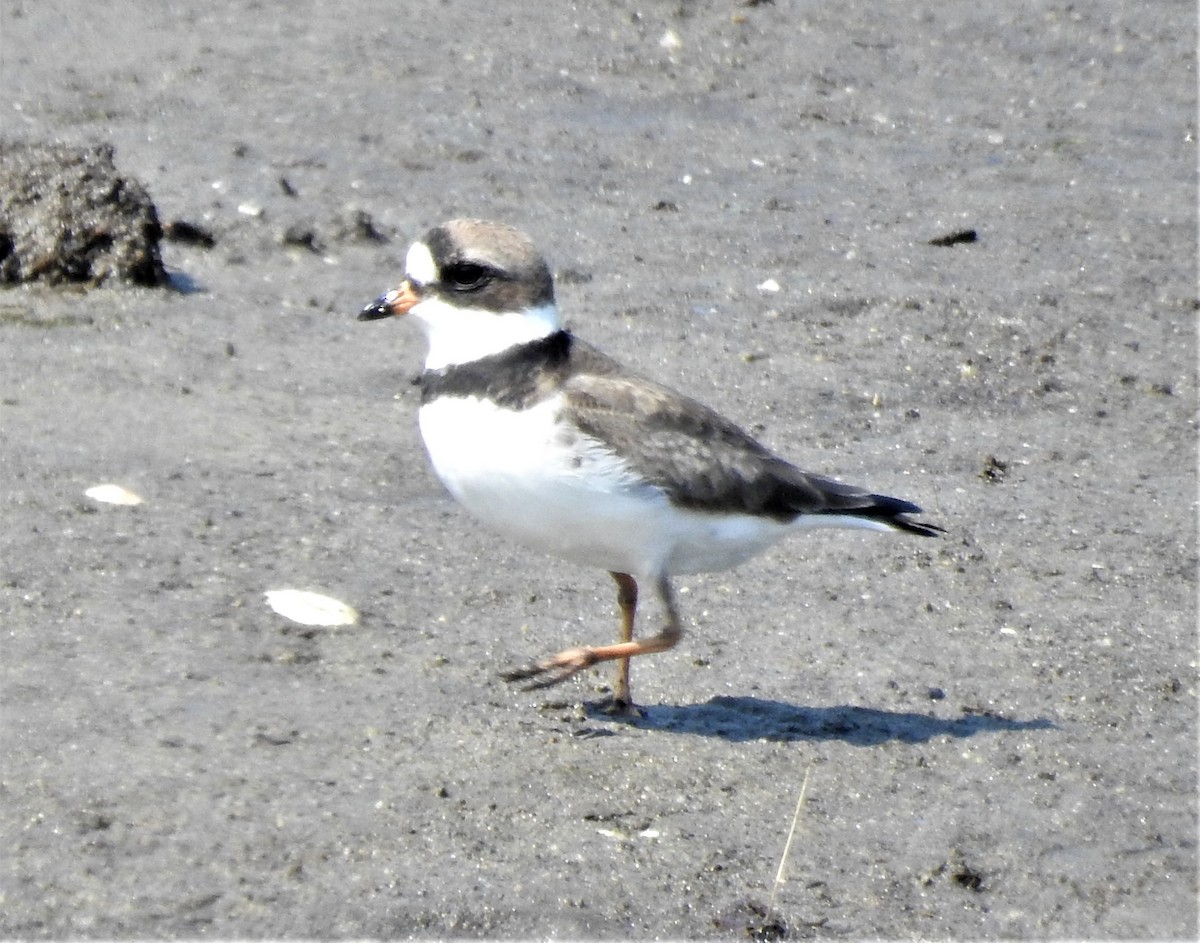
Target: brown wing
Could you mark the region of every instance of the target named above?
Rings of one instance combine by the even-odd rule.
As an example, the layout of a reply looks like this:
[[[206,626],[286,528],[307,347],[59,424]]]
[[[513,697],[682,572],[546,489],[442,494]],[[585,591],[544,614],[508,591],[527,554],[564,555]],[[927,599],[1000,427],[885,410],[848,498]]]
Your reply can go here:
[[[576,340],[572,348],[571,367],[563,383],[570,417],[586,433],[622,454],[632,469],[665,492],[673,503],[694,509],[762,514],[787,522],[801,515],[839,514],[876,520],[906,531],[931,535],[939,529],[899,517],[921,510],[911,502],[872,493],[820,476],[806,473],[773,454],[743,430],[708,407],[666,387],[624,373],[612,359]]]

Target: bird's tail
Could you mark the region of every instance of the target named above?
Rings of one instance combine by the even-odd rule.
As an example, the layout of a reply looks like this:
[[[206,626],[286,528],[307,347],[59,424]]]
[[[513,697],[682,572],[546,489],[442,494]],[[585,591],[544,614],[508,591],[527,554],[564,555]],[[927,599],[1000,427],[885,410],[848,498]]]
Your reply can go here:
[[[927,537],[935,537],[945,533],[945,529],[926,522],[909,519],[908,515],[922,513],[922,509],[914,503],[886,495],[870,494],[864,496],[872,503],[867,507],[861,508],[848,512],[844,510],[834,513],[849,514],[866,520],[874,521],[896,530]]]
[[[807,475],[808,483],[820,490],[825,506],[815,513],[817,518],[826,515],[838,519],[838,523],[880,529],[890,529],[928,537],[935,537],[946,532],[943,528],[922,521],[912,520],[909,515],[922,513],[922,509],[910,501],[886,495],[871,493],[859,488],[821,476]]]

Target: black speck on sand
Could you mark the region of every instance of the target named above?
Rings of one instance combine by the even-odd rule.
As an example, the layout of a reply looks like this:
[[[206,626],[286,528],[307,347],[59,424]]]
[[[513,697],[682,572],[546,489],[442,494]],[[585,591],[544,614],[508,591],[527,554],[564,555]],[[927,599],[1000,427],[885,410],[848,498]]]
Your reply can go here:
[[[147,186],[162,219],[201,226],[216,242],[164,244],[174,289],[16,287],[0,293],[0,599],[3,759],[0,775],[0,936],[7,938],[1196,938],[1196,16],[1193,5],[803,3],[565,4],[350,0],[335,4],[5,4],[0,11],[3,135],[13,140],[115,145],[116,166]],[[623,724],[596,713],[607,671],[532,695],[504,686],[497,670],[572,644],[615,637],[614,595],[607,575],[547,560],[486,532],[450,503],[427,468],[414,421],[421,343],[409,324],[354,322],[357,309],[398,281],[406,241],[442,219],[467,214],[504,219],[530,232],[563,273],[559,299],[574,329],[609,352],[719,408],[805,467],[917,501],[949,532],[941,541],[831,531],[791,540],[738,571],[679,580],[688,633],[677,650],[634,665],[645,721]],[[357,627],[305,630],[270,611],[262,592],[286,586],[324,591],[363,611]],[[83,491],[115,481],[146,499],[136,508],[94,504]],[[804,776],[810,784],[782,882],[775,879]],[[977,241],[930,242],[969,229]]]

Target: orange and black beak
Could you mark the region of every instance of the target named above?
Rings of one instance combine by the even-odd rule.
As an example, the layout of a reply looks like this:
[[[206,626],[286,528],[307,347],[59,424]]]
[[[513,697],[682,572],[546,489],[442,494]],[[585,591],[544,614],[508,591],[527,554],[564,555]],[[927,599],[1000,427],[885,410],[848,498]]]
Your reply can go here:
[[[390,290],[375,301],[364,308],[357,316],[357,320],[362,321],[376,320],[392,316],[398,316],[406,314],[420,299],[410,281],[406,279],[398,289]]]

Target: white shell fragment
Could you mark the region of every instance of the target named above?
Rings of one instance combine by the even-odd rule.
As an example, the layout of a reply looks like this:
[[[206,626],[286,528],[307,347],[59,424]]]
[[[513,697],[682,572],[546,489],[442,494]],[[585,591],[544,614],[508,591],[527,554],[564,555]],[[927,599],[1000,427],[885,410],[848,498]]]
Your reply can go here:
[[[89,488],[84,492],[87,497],[99,502],[125,506],[136,506],[143,503],[143,499],[135,493],[116,484],[106,483]]]
[[[781,285],[773,278],[769,278],[756,286],[759,291],[767,293],[775,293],[781,291]]]
[[[265,592],[268,604],[272,610],[285,618],[302,625],[311,626],[339,626],[356,624],[360,616],[355,609],[337,599],[310,591],[290,589],[281,589]]]

